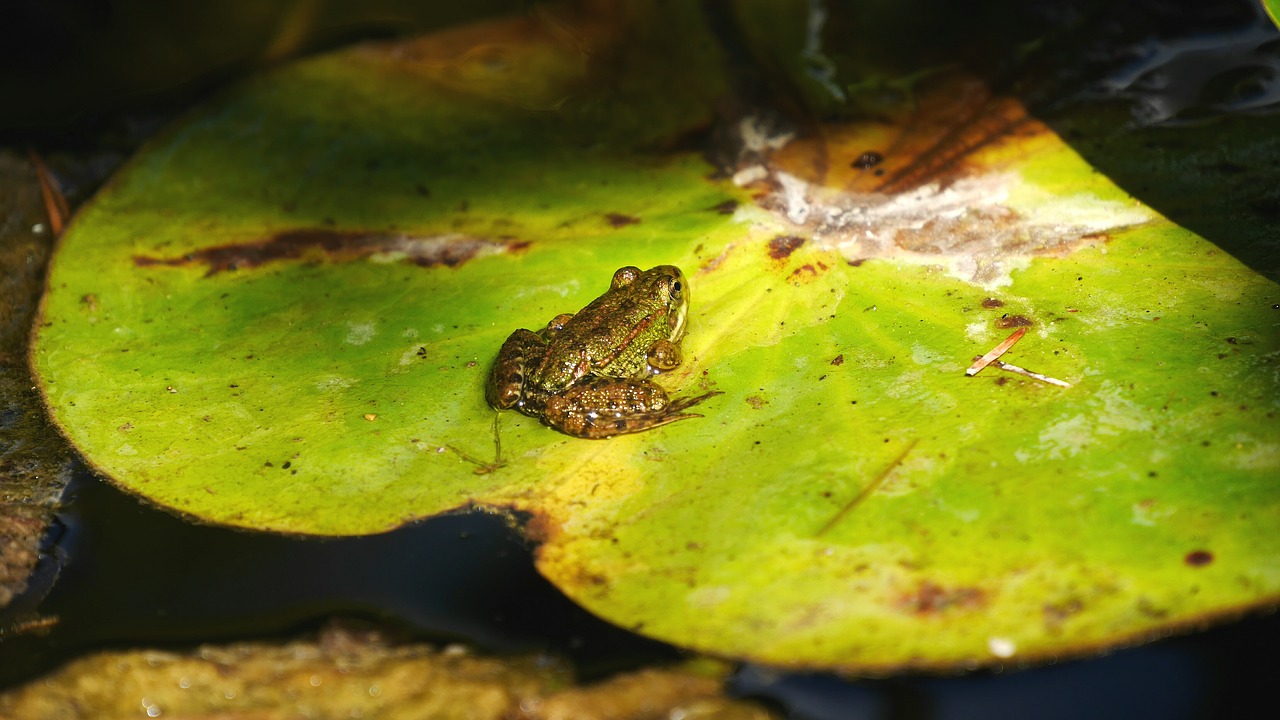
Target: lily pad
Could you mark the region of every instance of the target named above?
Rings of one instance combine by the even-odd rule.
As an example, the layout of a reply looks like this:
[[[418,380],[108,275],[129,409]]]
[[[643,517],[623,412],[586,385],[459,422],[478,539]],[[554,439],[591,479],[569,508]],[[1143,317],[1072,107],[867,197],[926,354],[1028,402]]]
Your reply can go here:
[[[477,655],[461,644],[443,648],[391,642],[376,631],[333,624],[319,635],[277,646],[252,643],[205,645],[185,653],[150,650],[106,652],[81,658],[40,681],[0,693],[0,709],[6,716],[35,720],[168,715],[182,717],[267,717],[348,718],[352,717],[497,719],[522,716],[531,718],[640,719],[696,707],[697,716],[745,720],[768,720],[776,715],[745,700],[731,700],[723,694],[723,668],[707,662],[621,674],[602,683],[576,685],[565,661],[548,655],[515,656],[498,660]]]
[[[1280,598],[1280,512],[1278,285],[1120,190],[1014,101],[955,71],[928,74],[875,113],[797,137],[761,116],[716,117],[731,83],[704,19],[691,9],[682,17],[529,16],[405,42],[359,47],[282,68],[219,99],[154,142],[74,221],[54,261],[33,359],[53,416],[89,461],[120,486],[198,520],[273,531],[337,536],[381,532],[433,514],[474,506],[528,512],[541,572],[588,609],[636,631],[700,650],[777,664],[871,672],[1053,657],[1132,641]],[[722,391],[697,407],[706,417],[604,442],[568,438],[514,413],[500,417],[501,456],[482,389],[489,364],[508,333],[586,306],[621,265],[679,264],[693,287],[684,365],[657,379],[677,395]],[[726,174],[686,147],[685,138],[713,124],[732,124],[746,149]],[[1062,387],[991,367],[966,377],[970,361],[1022,326],[1027,336],[1002,359],[1067,383]]]
[[[68,477],[69,448],[48,424],[39,396],[31,391],[33,381],[25,360],[29,332],[43,288],[43,268],[52,252],[52,239],[45,225],[47,218],[33,161],[0,149],[0,373],[0,610],[31,587],[28,583],[40,559],[41,542],[52,522]]]

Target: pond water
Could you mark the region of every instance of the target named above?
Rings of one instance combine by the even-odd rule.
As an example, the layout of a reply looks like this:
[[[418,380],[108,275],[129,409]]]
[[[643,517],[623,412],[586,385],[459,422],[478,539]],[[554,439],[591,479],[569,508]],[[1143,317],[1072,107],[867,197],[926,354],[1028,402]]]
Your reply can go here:
[[[438,642],[463,641],[493,652],[548,651],[568,656],[587,678],[638,664],[679,657],[674,649],[611,626],[579,608],[534,571],[530,549],[501,516],[478,512],[445,516],[380,535],[333,539],[291,537],[193,524],[125,494],[79,468],[68,490],[55,544],[43,559],[33,588],[0,613],[0,627],[31,611],[59,619],[46,636],[18,635],[0,640],[0,686],[19,682],[79,654],[105,647],[178,646],[298,633],[337,615],[381,621],[413,638]]]
[[[535,572],[529,547],[503,516],[477,512],[445,516],[377,536],[337,539],[287,537],[192,524],[128,496],[79,467],[69,489],[59,529],[31,591],[0,613],[0,625],[30,611],[59,618],[47,635],[16,635],[0,641],[0,687],[23,682],[83,653],[103,648],[188,647],[202,643],[289,636],[316,628],[333,616],[372,620],[415,640],[469,643],[491,653],[546,651],[567,656],[586,680],[631,668],[676,661],[684,655],[677,649],[609,625],[576,606]],[[1239,716],[1266,699],[1267,688],[1280,677],[1272,653],[1280,639],[1280,617],[1270,614],[1100,657],[1017,671],[1014,667],[953,677],[915,677],[854,681],[823,674],[785,673],[751,665],[738,670],[729,685],[735,694],[769,700],[798,720],[849,718],[1189,718]]]

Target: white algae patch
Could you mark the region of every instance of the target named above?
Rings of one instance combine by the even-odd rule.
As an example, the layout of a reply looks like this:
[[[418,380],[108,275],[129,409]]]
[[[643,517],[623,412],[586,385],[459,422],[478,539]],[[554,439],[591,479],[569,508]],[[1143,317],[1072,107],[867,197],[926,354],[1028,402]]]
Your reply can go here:
[[[1059,255],[1103,242],[1105,234],[1151,220],[1154,216],[1140,205],[1103,200],[1085,192],[1058,197],[1023,182],[1016,173],[1002,172],[963,178],[947,184],[931,183],[900,193],[853,193],[815,185],[780,171],[775,176],[777,188],[765,205],[812,239],[816,246],[837,250],[850,260],[887,259],[945,268],[950,275],[990,290],[1012,283],[1011,272],[1027,266],[1034,257]]]
[[[362,345],[370,341],[376,334],[376,326],[371,322],[363,322],[361,323],[347,322],[348,332],[344,340],[345,343],[355,345]]]

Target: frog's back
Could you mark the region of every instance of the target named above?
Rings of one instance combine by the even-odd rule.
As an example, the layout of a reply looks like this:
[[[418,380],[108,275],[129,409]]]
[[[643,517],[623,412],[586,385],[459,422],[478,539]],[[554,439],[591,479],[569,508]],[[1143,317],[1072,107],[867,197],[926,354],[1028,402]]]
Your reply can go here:
[[[587,374],[608,377],[638,377],[648,374],[647,355],[654,342],[668,336],[667,307],[648,302],[646,295],[610,293],[597,299],[575,317],[577,337],[591,363]]]

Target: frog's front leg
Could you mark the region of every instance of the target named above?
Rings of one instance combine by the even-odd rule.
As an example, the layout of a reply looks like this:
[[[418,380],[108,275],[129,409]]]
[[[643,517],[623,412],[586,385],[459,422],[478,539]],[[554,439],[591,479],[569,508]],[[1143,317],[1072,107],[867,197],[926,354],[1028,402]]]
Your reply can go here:
[[[502,346],[490,372],[485,389],[486,399],[491,407],[500,410],[510,409],[518,404],[525,395],[524,386],[528,371],[545,357],[547,350],[547,342],[536,333],[526,329],[518,329],[511,334]]]
[[[541,415],[544,423],[567,434],[583,438],[600,439],[622,434],[639,432],[680,420],[702,416],[682,411],[718,393],[712,392],[696,397],[671,400],[663,388],[647,379],[587,377],[565,391],[547,397]]]
[[[655,342],[647,354],[647,361],[650,368],[656,372],[663,372],[671,370],[680,365],[682,361],[682,353],[679,345],[669,340],[662,339]]]

